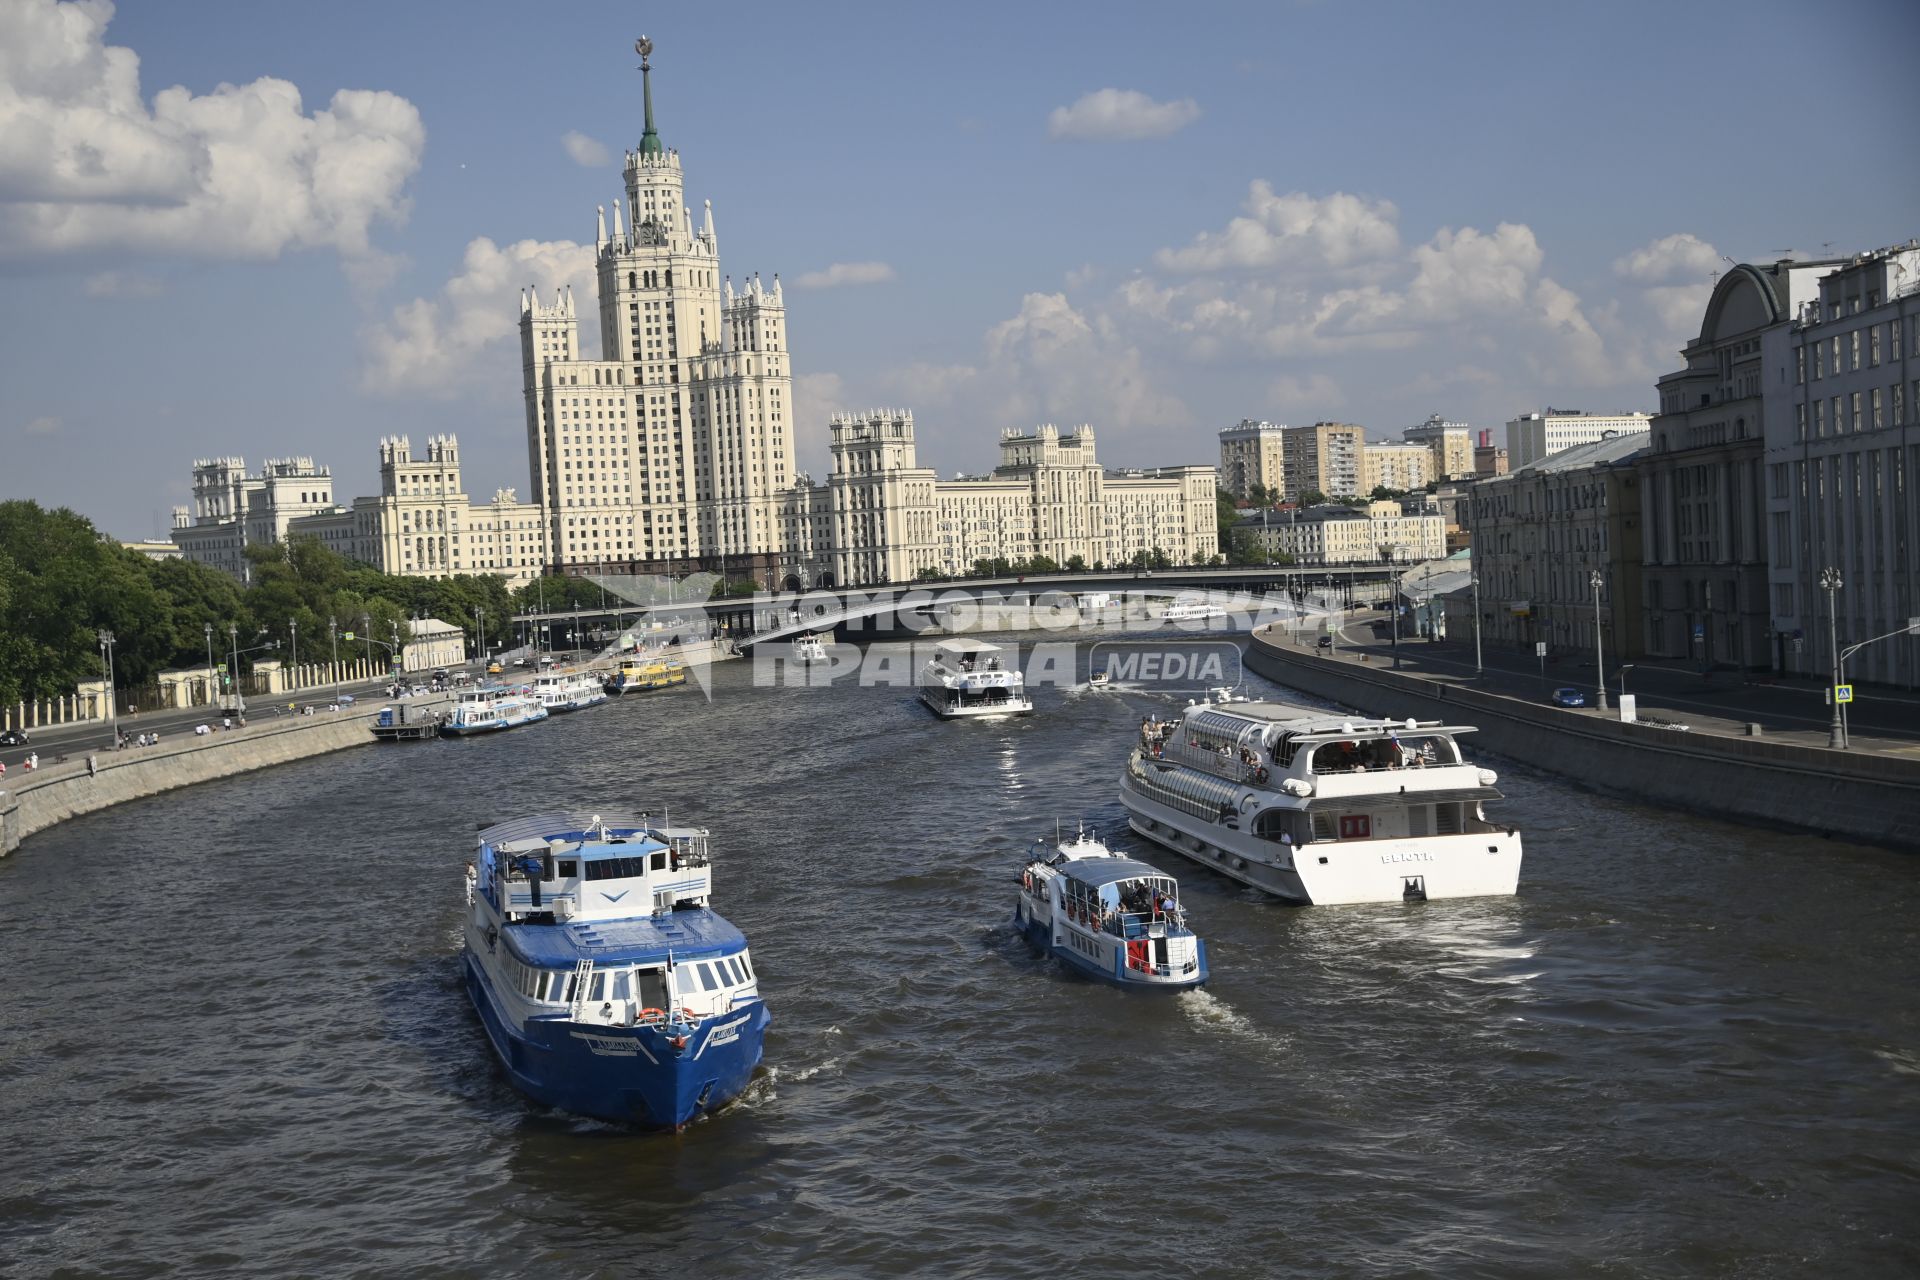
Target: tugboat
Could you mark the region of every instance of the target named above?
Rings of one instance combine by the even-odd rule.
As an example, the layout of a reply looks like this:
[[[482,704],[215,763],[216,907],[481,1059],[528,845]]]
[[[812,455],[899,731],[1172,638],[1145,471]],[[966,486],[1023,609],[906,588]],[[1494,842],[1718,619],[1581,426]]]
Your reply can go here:
[[[476,858],[466,866],[465,986],[500,1062],[514,1086],[539,1103],[591,1118],[673,1132],[741,1094],[760,1060],[768,1015],[742,933],[707,905],[713,884],[706,829],[654,826],[646,816],[605,819],[598,815],[559,814],[508,821],[481,830]]]
[[[1175,879],[1153,867],[1113,852],[1083,828],[1068,841],[1037,842],[1022,875],[1014,920],[1033,944],[1089,977],[1128,989],[1178,990],[1202,985],[1209,977],[1204,944],[1188,927]]]

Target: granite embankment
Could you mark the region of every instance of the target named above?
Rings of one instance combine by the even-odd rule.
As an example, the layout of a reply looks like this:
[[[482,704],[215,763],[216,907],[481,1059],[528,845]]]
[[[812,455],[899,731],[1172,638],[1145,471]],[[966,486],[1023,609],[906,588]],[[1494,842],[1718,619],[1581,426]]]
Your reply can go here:
[[[1477,726],[1475,740],[1486,749],[1566,777],[1595,790],[1741,822],[1756,822],[1908,849],[1920,849],[1920,760],[1882,753],[1838,751],[1810,745],[1702,731],[1684,732],[1575,712],[1478,689],[1460,681],[1399,672],[1343,656],[1330,657],[1256,633],[1247,647],[1246,665],[1266,678],[1376,715],[1416,717]]]
[[[32,772],[15,771],[0,780],[0,857],[12,851],[27,837],[65,819],[186,786],[375,742],[369,728],[378,708],[259,719],[244,729],[165,737],[157,746],[93,752],[98,774],[89,776],[86,751],[73,750],[64,762],[46,763]],[[410,705],[423,711],[443,705],[448,698],[421,698]]]

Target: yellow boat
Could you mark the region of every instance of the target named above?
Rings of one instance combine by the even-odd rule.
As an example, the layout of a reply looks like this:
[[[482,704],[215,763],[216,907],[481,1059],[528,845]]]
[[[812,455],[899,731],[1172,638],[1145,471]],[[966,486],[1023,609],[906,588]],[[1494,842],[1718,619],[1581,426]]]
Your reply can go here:
[[[605,686],[610,694],[619,695],[633,691],[663,688],[684,683],[686,679],[685,665],[676,657],[655,655],[643,656],[634,655],[623,659],[619,667],[607,680]]]

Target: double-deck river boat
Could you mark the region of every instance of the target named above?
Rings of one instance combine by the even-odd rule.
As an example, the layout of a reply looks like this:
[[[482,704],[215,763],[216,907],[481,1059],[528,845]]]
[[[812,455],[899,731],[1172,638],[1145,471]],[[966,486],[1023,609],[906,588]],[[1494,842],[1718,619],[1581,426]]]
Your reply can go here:
[[[948,639],[935,646],[934,655],[919,677],[920,698],[935,714],[943,718],[1031,713],[1034,707],[1024,688],[1024,677],[1001,646],[973,639]]]
[[[533,694],[523,689],[486,686],[460,692],[453,706],[441,721],[440,732],[447,736],[464,736],[508,729],[548,718],[548,711]]]
[[[769,1020],[743,934],[708,906],[713,884],[706,829],[657,826],[643,816],[612,819],[564,813],[500,823],[480,831],[478,854],[467,868],[463,966],[467,992],[514,1087],[540,1103],[601,1120],[674,1130],[737,1097],[752,1079]]]
[[[552,715],[581,709],[608,701],[610,696],[600,680],[585,672],[564,672],[550,671],[536,677],[532,693]]]
[[[1014,921],[1035,945],[1088,977],[1126,988],[1167,990],[1199,986],[1208,976],[1204,943],[1189,929],[1174,878],[1149,865],[1115,853],[1084,829],[1069,840],[1036,845],[1022,874]]]
[[[632,654],[622,659],[620,665],[606,681],[604,687],[610,695],[620,696],[630,692],[663,688],[685,683],[686,678],[685,665],[676,657],[653,654]]]
[[[1433,721],[1375,719],[1262,701],[1193,704],[1172,722],[1146,721],[1125,765],[1119,794],[1135,832],[1248,885],[1305,904],[1338,904],[1514,894],[1521,861],[1521,838],[1514,829],[1488,820],[1483,804],[1500,798],[1495,773],[1463,758],[1456,739],[1472,728]]]

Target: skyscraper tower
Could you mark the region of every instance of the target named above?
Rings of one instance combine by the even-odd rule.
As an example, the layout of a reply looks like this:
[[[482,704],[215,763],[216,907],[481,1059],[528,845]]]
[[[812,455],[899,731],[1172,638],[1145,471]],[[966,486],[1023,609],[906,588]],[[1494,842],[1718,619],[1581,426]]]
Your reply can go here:
[[[700,567],[768,582],[777,568],[779,534],[772,494],[793,482],[791,394],[783,299],[777,278],[769,291],[755,278],[740,296],[720,274],[711,203],[706,203],[697,229],[685,199],[680,157],[658,137],[651,98],[651,40],[636,41],[641,60],[645,126],[638,146],[625,154],[625,199],[614,201],[610,230],[604,206],[596,219],[596,266],[602,359],[581,361],[570,293],[544,308],[530,289],[523,297],[521,322],[531,479],[550,520],[556,566],[678,573]]]

